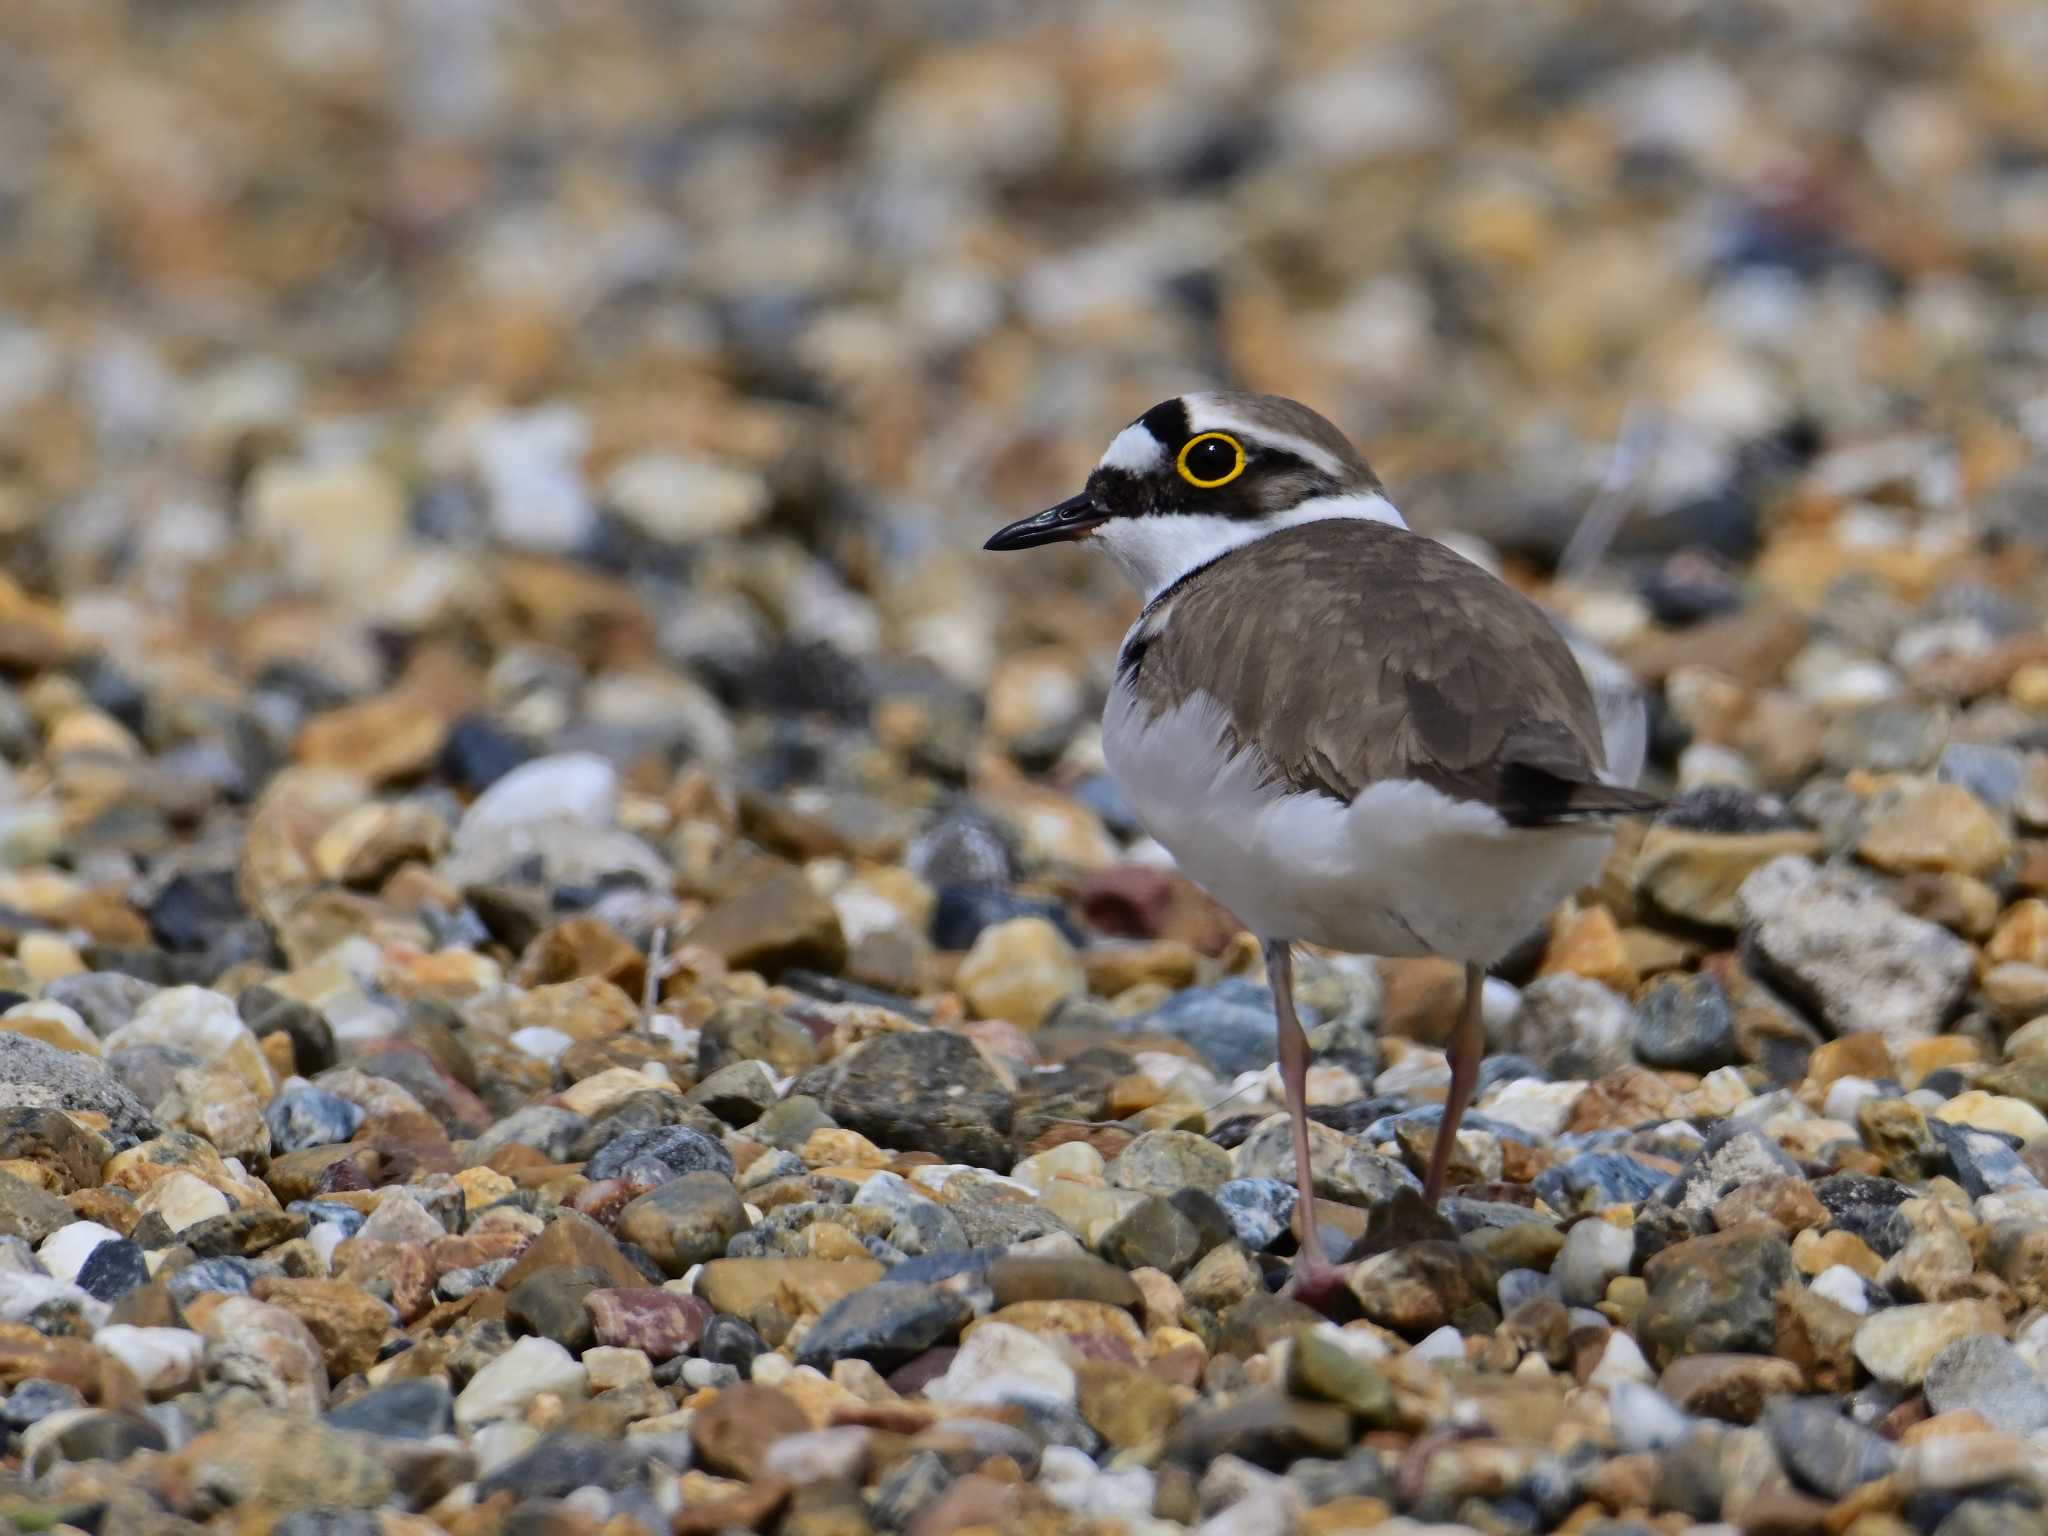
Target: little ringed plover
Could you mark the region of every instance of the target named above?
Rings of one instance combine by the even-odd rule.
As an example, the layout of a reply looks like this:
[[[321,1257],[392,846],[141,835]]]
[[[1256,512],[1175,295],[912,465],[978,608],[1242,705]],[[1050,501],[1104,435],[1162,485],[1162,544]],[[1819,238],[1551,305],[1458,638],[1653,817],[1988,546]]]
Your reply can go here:
[[[1610,773],[1601,709],[1570,644],[1536,603],[1444,545],[1408,529],[1365,460],[1330,422],[1295,400],[1220,391],[1187,395],[1158,404],[1116,435],[1079,495],[998,531],[985,546],[998,552],[1081,539],[1105,551],[1145,599],[1124,641],[1104,717],[1104,755],[1142,823],[1183,868],[1261,938],[1272,993],[1300,1198],[1295,1290],[1311,1291],[1335,1278],[1316,1227],[1304,1096],[1309,1050],[1292,1003],[1292,941],[1384,956],[1440,955],[1465,965],[1465,1002],[1450,1045],[1451,1082],[1424,1188],[1436,1203],[1484,1051],[1479,1008],[1484,973],[1565,898],[1597,876],[1617,817],[1660,807]]]

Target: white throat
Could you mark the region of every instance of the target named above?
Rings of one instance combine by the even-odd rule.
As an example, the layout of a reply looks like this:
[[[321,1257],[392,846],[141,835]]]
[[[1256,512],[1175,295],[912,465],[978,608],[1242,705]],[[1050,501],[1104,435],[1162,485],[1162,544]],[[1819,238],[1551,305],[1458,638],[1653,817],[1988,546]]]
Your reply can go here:
[[[1199,513],[1159,513],[1113,519],[1096,530],[1091,541],[1104,550],[1148,603],[1180,578],[1229,551],[1286,528],[1317,520],[1351,518],[1406,528],[1403,517],[1383,495],[1366,491],[1312,498],[1283,513],[1252,521]]]

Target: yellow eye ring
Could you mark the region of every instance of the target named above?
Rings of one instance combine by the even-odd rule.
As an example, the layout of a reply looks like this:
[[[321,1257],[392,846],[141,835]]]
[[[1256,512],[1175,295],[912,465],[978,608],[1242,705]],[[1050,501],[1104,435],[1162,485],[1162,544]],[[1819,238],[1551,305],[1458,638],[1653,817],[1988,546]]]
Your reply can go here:
[[[1179,452],[1176,461],[1176,468],[1181,478],[1191,485],[1203,489],[1214,489],[1229,483],[1242,474],[1246,466],[1246,457],[1242,445],[1235,437],[1223,432],[1205,432],[1190,439]],[[1222,442],[1232,451],[1233,461],[1226,472],[1213,478],[1201,478],[1190,468],[1189,457],[1197,447],[1210,442]]]

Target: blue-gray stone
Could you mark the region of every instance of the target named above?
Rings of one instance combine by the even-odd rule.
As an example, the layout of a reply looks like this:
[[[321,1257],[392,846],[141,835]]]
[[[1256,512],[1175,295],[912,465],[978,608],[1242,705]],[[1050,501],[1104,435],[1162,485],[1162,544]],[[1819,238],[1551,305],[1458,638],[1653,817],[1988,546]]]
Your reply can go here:
[[[588,1160],[583,1176],[594,1181],[617,1177],[629,1165],[651,1159],[665,1165],[672,1177],[694,1172],[718,1172],[731,1179],[737,1171],[732,1154],[716,1139],[682,1125],[625,1132],[609,1141]]]
[[[1597,1152],[1582,1154],[1544,1171],[1532,1183],[1538,1194],[1556,1211],[1567,1214],[1614,1204],[1632,1204],[1647,1199],[1666,1183],[1667,1175],[1621,1153]]]
[[[317,1087],[306,1085],[285,1089],[266,1107],[263,1117],[277,1152],[283,1153],[347,1142],[362,1125],[366,1113],[356,1104]]]
[[[30,1378],[21,1382],[0,1403],[0,1426],[19,1432],[54,1414],[84,1407],[84,1399],[77,1389],[68,1384],[41,1378]]]
[[[1943,751],[1937,766],[1937,777],[1940,781],[1959,785],[1986,804],[2001,811],[2009,809],[2018,794],[2024,773],[2024,755],[2015,748],[1996,744],[1952,742]]]
[[[967,950],[985,928],[1024,917],[1038,917],[1052,923],[1074,944],[1084,941],[1059,903],[1018,893],[1000,885],[968,883],[942,886],[936,895],[930,932],[934,946],[949,950]]]
[[[1439,1212],[1460,1235],[1484,1229],[1498,1229],[1534,1223],[1553,1225],[1554,1217],[1527,1206],[1508,1201],[1479,1200],[1448,1194],[1439,1202]]]
[[[1905,1246],[1915,1234],[1901,1207],[1914,1191],[1898,1181],[1873,1176],[1844,1173],[1814,1183],[1814,1191],[1831,1217],[1830,1228],[1848,1231],[1860,1238],[1882,1258],[1889,1258]]]
[[[2009,1142],[1998,1134],[1960,1125],[1953,1125],[1930,1117],[1927,1124],[1947,1153],[1956,1180],[1973,1199],[1987,1194],[2040,1187],[2040,1181]]]
[[[1924,1391],[1930,1408],[1937,1413],[1970,1410],[1980,1414],[1993,1428],[2027,1436],[2048,1427],[2048,1379],[2004,1339],[1987,1333],[1956,1340],[1935,1356],[1926,1373]]]
[[[1265,987],[1246,978],[1233,978],[1213,985],[1182,990],[1149,1014],[1131,1022],[1133,1032],[1157,1032],[1179,1040],[1196,1050],[1215,1070],[1226,1075],[1263,1069],[1277,1060],[1277,1023],[1270,991]],[[1304,1029],[1313,1029],[1322,1019],[1310,1008],[1297,1009]]]
[[[1767,1406],[1763,1422],[1782,1463],[1800,1484],[1828,1499],[1840,1499],[1856,1488],[1889,1474],[1895,1468],[1899,1452],[1879,1435],[1843,1416],[1832,1399],[1777,1399]]]
[[[376,1388],[329,1410],[325,1422],[336,1428],[389,1438],[422,1439],[453,1431],[453,1398],[447,1382],[438,1377],[421,1377]]]
[[[1434,1128],[1441,1122],[1444,1112],[1443,1104],[1425,1104],[1376,1119],[1358,1133],[1360,1139],[1373,1145],[1393,1140],[1401,1126]],[[1481,1131],[1502,1139],[1533,1146],[1537,1139],[1524,1127],[1492,1118],[1481,1113],[1469,1112],[1460,1120],[1459,1131]]]
[[[1721,982],[1709,974],[1659,976],[1637,999],[1635,1055],[1652,1067],[1704,1073],[1737,1061],[1734,1008]]]
[[[753,1327],[738,1317],[721,1314],[713,1317],[705,1326],[699,1341],[697,1352],[704,1360],[736,1368],[743,1374],[749,1372],[754,1359],[768,1350],[766,1342]]]
[[[604,1439],[589,1435],[559,1433],[545,1437],[531,1449],[494,1469],[479,1481],[479,1491],[484,1497],[507,1491],[519,1499],[560,1499],[578,1488],[621,1489],[641,1477],[648,1458],[629,1442]]]
[[[1227,1181],[1217,1189],[1215,1196],[1237,1240],[1252,1252],[1263,1252],[1289,1230],[1298,1195],[1294,1186],[1277,1179],[1263,1178],[1242,1178]]]
[[[1719,1200],[1739,1186],[1775,1174],[1799,1175],[1801,1166],[1752,1123],[1729,1120],[1715,1125],[1694,1155],[1663,1188],[1660,1199],[1696,1221],[1709,1213]]]
[[[158,1128],[147,1108],[98,1061],[78,1053],[61,1050],[24,1034],[0,1031],[0,1108],[17,1106],[87,1112],[106,1116],[119,1146],[158,1135]]]
[[[894,1267],[888,1277],[893,1283],[933,1284],[960,1275],[982,1275],[991,1263],[1003,1253],[1001,1249],[982,1247],[930,1253],[909,1258]]]
[[[442,1300],[453,1301],[476,1292],[492,1288],[518,1261],[514,1258],[507,1257],[487,1261],[481,1264],[448,1270],[439,1275],[435,1282],[435,1294]]]
[[[886,1373],[955,1334],[972,1314],[971,1304],[958,1294],[930,1286],[881,1281],[851,1293],[826,1310],[802,1341],[797,1362],[829,1373],[832,1364],[842,1358],[861,1358]]]
[[[1505,1271],[1498,1282],[1498,1302],[1503,1315],[1525,1302],[1542,1296],[1563,1301],[1562,1286],[1554,1276],[1532,1269],[1518,1268]]]
[[[128,1239],[118,1238],[100,1243],[87,1257],[76,1276],[77,1285],[100,1301],[112,1303],[150,1279],[142,1248]]]
[[[585,1117],[558,1106],[537,1104],[525,1106],[502,1119],[472,1142],[471,1159],[473,1164],[482,1164],[498,1151],[512,1145],[522,1145],[539,1152],[551,1161],[565,1161],[588,1122]]]
[[[313,1224],[333,1223],[341,1227],[345,1236],[352,1236],[359,1230],[366,1218],[365,1214],[352,1207],[336,1201],[314,1199],[291,1202],[287,1207],[288,1212],[305,1215]]]
[[[1524,1079],[1546,1080],[1546,1075],[1539,1065],[1526,1056],[1515,1053],[1503,1053],[1487,1057],[1482,1063],[1479,1074],[1476,1095],[1482,1097],[1493,1087],[1506,1082]]]
[[[167,1286],[172,1296],[181,1305],[206,1292],[218,1292],[237,1295],[249,1294],[256,1278],[265,1275],[283,1273],[276,1264],[237,1256],[222,1256],[197,1261],[171,1276]]]

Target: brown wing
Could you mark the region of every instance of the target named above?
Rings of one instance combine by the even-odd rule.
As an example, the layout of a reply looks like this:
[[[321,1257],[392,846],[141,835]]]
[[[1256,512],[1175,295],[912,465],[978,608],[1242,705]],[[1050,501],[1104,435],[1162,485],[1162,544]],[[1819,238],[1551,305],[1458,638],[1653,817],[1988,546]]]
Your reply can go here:
[[[1276,784],[1348,800],[1380,779],[1419,779],[1456,798],[1493,804],[1511,824],[1536,825],[1651,809],[1655,799],[1599,782],[1604,754],[1593,696],[1565,641],[1537,605],[1441,544],[1405,530],[1361,520],[1313,523],[1273,534],[1221,558],[1160,598],[1152,613],[1168,621],[1141,628],[1122,657],[1123,672],[1146,703],[1160,712],[1198,688],[1221,702],[1241,743],[1256,738]]]

